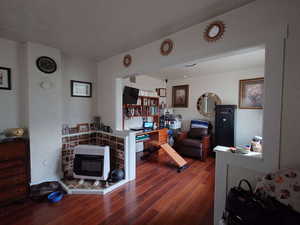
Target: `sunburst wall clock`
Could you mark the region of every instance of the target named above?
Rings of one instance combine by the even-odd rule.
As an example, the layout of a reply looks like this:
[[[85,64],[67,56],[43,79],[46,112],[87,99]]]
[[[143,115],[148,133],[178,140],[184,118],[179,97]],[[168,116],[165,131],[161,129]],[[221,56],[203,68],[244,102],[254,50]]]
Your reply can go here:
[[[206,28],[204,34],[204,39],[209,42],[213,42],[218,40],[222,38],[225,32],[225,24],[221,21],[217,21],[210,23]]]
[[[165,56],[169,55],[172,51],[174,47],[174,44],[172,40],[171,39],[167,39],[163,41],[161,45],[160,50],[161,55]]]
[[[123,64],[125,67],[129,67],[131,65],[132,61],[132,59],[131,55],[128,54],[124,56],[123,60]]]

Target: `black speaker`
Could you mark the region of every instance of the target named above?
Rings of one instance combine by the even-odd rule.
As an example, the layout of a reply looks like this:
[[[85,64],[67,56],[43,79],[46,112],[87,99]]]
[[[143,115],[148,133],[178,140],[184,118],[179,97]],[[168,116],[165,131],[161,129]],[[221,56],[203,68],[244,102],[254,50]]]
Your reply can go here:
[[[223,146],[232,147],[234,146],[235,128],[235,113],[237,106],[235,105],[216,105],[215,112],[215,145],[219,145]]]

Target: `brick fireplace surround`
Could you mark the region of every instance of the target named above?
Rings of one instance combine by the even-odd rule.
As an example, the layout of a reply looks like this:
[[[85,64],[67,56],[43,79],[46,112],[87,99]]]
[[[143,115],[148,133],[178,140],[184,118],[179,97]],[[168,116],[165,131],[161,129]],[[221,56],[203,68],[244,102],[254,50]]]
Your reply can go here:
[[[82,185],[78,183],[78,179],[73,179],[73,169],[74,147],[81,144],[100,145],[98,146],[108,145],[110,148],[110,169],[125,169],[125,149],[127,145],[126,141],[126,137],[119,136],[114,134],[101,131],[93,130],[82,132],[75,132],[71,134],[66,134],[62,136],[62,164],[63,178],[61,181],[62,186],[64,187],[69,194],[104,194],[127,182],[126,180],[119,181],[118,183],[112,183],[93,186],[93,181],[86,180]]]

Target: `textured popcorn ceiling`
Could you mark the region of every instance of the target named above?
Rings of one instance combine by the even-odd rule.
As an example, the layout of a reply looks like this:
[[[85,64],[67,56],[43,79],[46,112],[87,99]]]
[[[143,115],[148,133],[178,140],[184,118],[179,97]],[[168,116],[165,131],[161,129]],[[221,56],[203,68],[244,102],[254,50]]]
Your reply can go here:
[[[91,58],[103,59],[143,45],[185,28],[246,4],[254,0],[143,0],[87,0],[83,1],[75,0],[27,0],[23,1],[15,0],[0,0],[0,36],[6,38],[21,41],[30,41],[37,42],[61,49],[64,53],[74,54]]]

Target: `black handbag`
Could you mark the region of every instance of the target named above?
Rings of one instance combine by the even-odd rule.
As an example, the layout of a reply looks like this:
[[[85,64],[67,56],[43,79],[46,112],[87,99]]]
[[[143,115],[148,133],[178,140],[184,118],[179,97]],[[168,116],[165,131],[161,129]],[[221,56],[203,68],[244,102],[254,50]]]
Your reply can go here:
[[[228,194],[226,202],[227,222],[228,225],[252,225],[269,224],[276,225],[279,223],[276,219],[276,212],[275,214],[276,209],[270,204],[263,201],[255,195],[252,188],[250,184],[246,179],[242,179],[237,187],[231,188]],[[248,186],[248,190],[241,187],[244,182]]]

